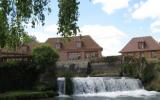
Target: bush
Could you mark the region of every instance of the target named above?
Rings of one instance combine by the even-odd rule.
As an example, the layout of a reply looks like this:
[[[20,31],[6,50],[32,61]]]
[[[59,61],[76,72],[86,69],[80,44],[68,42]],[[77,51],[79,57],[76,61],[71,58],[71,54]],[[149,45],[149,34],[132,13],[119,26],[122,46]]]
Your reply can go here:
[[[153,62],[151,63],[146,67],[144,71],[142,80],[144,85],[147,90],[149,90],[160,91],[160,83],[159,85],[160,81],[160,63],[158,62]]]
[[[110,65],[112,65],[116,63],[118,60],[119,62],[119,60],[118,56],[109,56],[105,58],[107,63]]]
[[[13,61],[10,61],[6,62],[0,65],[0,92],[4,92],[10,90],[22,89],[26,89],[28,90],[33,88],[37,82],[38,81],[39,73],[36,68],[32,63],[33,62],[27,62]]]
[[[65,75],[65,94],[70,95],[74,94],[73,93],[74,86],[73,85],[72,79],[72,75],[68,73]]]
[[[154,63],[150,63],[150,65],[149,63],[145,69],[144,69],[142,77],[142,81],[144,84],[148,84],[149,83],[154,79],[155,75],[155,71],[154,70],[155,64]]]
[[[57,85],[56,84],[57,82],[56,81],[57,77],[56,79],[56,72],[55,74],[56,68],[56,61],[58,60],[59,56],[57,52],[56,53],[55,49],[51,48],[51,47],[46,45],[42,45],[42,46],[35,48],[32,53],[34,63],[36,64],[37,68],[38,69],[43,73],[40,78],[40,84],[42,85],[42,90],[56,90]],[[37,88],[41,88],[41,86],[39,87]]]
[[[87,69],[87,75],[91,74],[92,70],[92,67],[90,62],[88,62]]]
[[[59,94],[54,93],[56,92],[50,91],[40,92],[26,91],[15,91],[11,92],[5,93],[0,96],[0,100],[31,100],[36,99],[36,100],[40,98],[45,98],[57,96]]]
[[[129,57],[125,57],[121,67],[121,70],[120,75],[129,76],[131,77],[142,78],[142,75],[144,70],[148,63],[147,62],[145,58],[144,57],[140,58]]]
[[[32,53],[34,63],[35,63],[38,69],[41,69],[41,71],[45,71],[46,67],[52,66],[55,65],[56,61],[58,60],[59,56],[55,49],[51,48],[51,47],[46,45],[42,45],[42,46],[35,48]]]

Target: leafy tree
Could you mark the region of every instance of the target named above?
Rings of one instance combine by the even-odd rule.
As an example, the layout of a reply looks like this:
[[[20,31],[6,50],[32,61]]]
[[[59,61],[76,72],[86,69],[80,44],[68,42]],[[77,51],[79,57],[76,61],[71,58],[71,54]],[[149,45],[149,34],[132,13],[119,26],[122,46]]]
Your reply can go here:
[[[57,88],[56,84],[56,82],[57,84],[56,79],[57,81],[55,72],[56,68],[56,64],[55,64],[59,57],[59,56],[55,50],[49,46],[43,45],[42,46],[35,48],[32,53],[33,59],[34,62],[36,66],[40,73],[42,73],[41,77],[40,78],[40,83],[38,83],[43,85],[40,85],[44,87],[43,91],[44,90],[46,89],[47,90],[49,89],[56,90],[56,86]]]
[[[51,0],[0,0],[0,46],[2,49],[5,45],[6,46],[10,47],[15,48],[21,44],[24,40],[25,35],[23,34],[27,33],[25,31],[26,24],[31,23],[32,23],[32,27],[35,27],[36,23],[37,23],[41,22],[43,26],[44,24],[45,17],[44,12],[48,10],[50,13],[50,7],[49,9],[48,5],[50,1]]]
[[[7,47],[15,48],[25,41],[25,36],[27,36],[23,34],[26,34],[25,29],[27,26],[27,24],[31,23],[33,28],[39,23],[43,24],[42,25],[46,24],[44,23],[45,19],[45,13],[46,11],[50,13],[51,11],[50,7],[49,6],[50,0],[0,0],[0,48]],[[78,27],[76,22],[78,21],[78,6],[79,2],[76,1],[78,0],[58,0],[59,4],[58,3],[59,11],[59,19],[58,23],[59,27],[58,30],[58,34],[60,34],[63,36],[69,36],[76,35],[77,33]]]
[[[26,43],[37,42],[37,40],[35,36],[30,36],[27,34],[23,34],[25,35],[24,38],[24,43]]]
[[[58,60],[59,56],[55,49],[51,48],[51,47],[46,45],[42,45],[42,46],[35,48],[32,53],[33,59],[38,68],[42,69],[50,66],[55,65],[56,61]]]
[[[59,25],[58,32],[58,34],[61,34],[61,36],[67,37],[69,36],[76,35],[79,30],[79,27],[78,27],[76,22],[78,21],[78,15],[79,17],[78,9],[78,5],[81,3],[76,0],[58,0],[59,4],[58,3],[59,11],[59,16],[58,14],[59,18],[58,25]]]

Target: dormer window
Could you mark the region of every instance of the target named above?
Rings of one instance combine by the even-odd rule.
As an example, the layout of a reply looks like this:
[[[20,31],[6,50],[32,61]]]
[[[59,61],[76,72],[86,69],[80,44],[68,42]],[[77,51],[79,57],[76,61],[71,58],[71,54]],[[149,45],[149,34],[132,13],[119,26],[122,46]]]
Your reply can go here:
[[[60,49],[61,47],[61,43],[56,43],[55,47],[57,48],[55,49]]]
[[[79,42],[76,42],[76,47],[78,48],[82,48],[82,44],[79,40]]]
[[[138,42],[138,49],[144,49],[146,46],[145,42]]]
[[[75,43],[76,41],[76,48],[82,48],[82,43],[81,36],[79,36],[77,37]]]

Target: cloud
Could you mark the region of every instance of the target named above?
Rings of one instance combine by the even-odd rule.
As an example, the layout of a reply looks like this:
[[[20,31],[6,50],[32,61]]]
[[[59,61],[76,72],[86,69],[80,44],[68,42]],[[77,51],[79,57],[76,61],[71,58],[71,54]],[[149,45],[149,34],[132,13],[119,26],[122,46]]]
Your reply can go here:
[[[103,8],[102,7],[103,11],[104,11],[109,14],[111,14],[115,12],[115,10],[122,9],[123,8],[127,8],[128,6],[128,4],[130,0],[117,0],[119,1],[115,0],[92,0],[92,3],[95,4],[99,3],[102,4]]]
[[[160,11],[159,10],[160,8],[159,3],[160,5],[160,0],[147,0],[146,2],[142,3],[141,4],[139,8],[137,5],[136,9],[132,12],[132,17],[135,19],[143,20],[148,18],[152,18],[152,19],[160,17]]]
[[[81,28],[81,33],[79,34],[86,35],[90,35],[102,48],[103,46],[103,50],[102,54],[105,56],[112,55],[116,55],[120,53],[118,53],[122,48],[121,43],[121,39],[126,36],[126,33],[125,33],[113,26],[109,26],[95,25],[86,25],[82,27]]]
[[[151,24],[150,29],[151,27],[151,32],[154,33],[160,33],[160,19],[158,20],[157,20]]]
[[[28,34],[34,36],[35,36],[38,41],[40,42],[44,42],[49,38],[53,37],[57,37],[58,36],[54,33],[41,32],[35,31],[37,32],[32,32]]]
[[[48,32],[52,32],[57,33],[58,32],[58,28],[57,30],[58,26],[54,24],[53,25],[49,25],[45,27],[44,31]]]
[[[55,24],[51,25],[49,25],[45,27],[41,27],[41,30],[39,30],[33,31],[32,29],[30,33],[29,31],[29,35],[37,36],[36,37],[39,42],[45,42],[48,38],[55,37],[61,37],[58,35],[57,34],[58,29],[57,31],[58,26]]]

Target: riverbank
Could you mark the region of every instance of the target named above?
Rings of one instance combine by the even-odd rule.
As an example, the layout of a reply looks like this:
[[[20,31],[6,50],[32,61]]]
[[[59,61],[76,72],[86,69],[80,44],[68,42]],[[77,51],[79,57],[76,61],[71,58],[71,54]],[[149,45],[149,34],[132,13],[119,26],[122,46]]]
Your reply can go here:
[[[58,94],[52,91],[11,91],[9,92],[8,92],[0,94],[0,100],[23,100],[38,99],[49,98],[53,97],[58,96]]]

